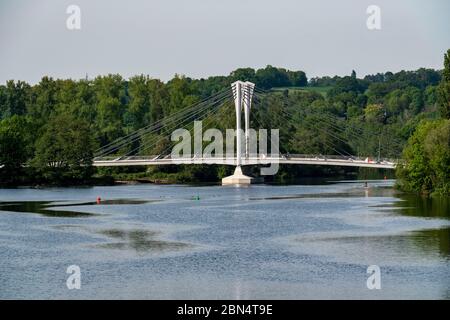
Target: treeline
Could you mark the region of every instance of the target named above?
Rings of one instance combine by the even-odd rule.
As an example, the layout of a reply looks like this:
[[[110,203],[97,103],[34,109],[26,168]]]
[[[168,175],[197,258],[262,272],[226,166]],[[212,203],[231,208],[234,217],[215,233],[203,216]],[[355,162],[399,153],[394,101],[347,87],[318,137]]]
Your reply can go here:
[[[109,143],[128,133],[155,122],[226,88],[233,82],[240,79],[252,80],[261,88],[269,88],[283,86],[307,86],[306,73],[268,66],[257,70],[249,68],[237,69],[228,76],[218,76],[205,79],[193,79],[177,75],[166,83],[148,76],[140,75],[128,79],[116,74],[97,77],[91,80],[54,79],[46,76],[36,85],[31,85],[23,81],[7,81],[5,85],[0,85],[0,178],[0,184],[47,183],[70,184],[87,182],[94,171],[89,165],[92,161],[93,150]]]
[[[444,69],[442,72],[442,79],[437,89],[437,94],[438,104],[440,108],[441,119],[437,119],[433,121],[422,121],[409,139],[407,144],[403,151],[403,164],[397,168],[398,184],[401,189],[406,191],[427,194],[429,193],[443,195],[450,195],[450,50],[448,50],[444,58]]]
[[[414,71],[405,71],[403,70],[395,74],[391,72],[379,73],[372,75],[367,75],[358,82],[364,87],[368,87],[372,83],[384,83],[390,86],[394,85],[398,87],[403,87],[412,86],[422,88],[422,89],[429,85],[437,85],[440,81],[441,76],[440,72],[432,69],[421,68]],[[309,80],[309,85],[316,87],[328,87],[335,86],[342,78],[338,76],[331,77],[325,76],[323,77],[314,77]],[[356,73],[353,69],[350,78],[356,78]]]
[[[228,168],[218,166],[202,167],[188,167],[142,168],[108,169],[96,170],[91,167],[94,151],[131,132],[154,123],[227,88],[236,80],[253,81],[262,91],[256,93],[252,115],[252,127],[281,128],[280,152],[394,157],[400,157],[404,145],[419,123],[425,119],[436,119],[444,115],[442,91],[443,76],[441,71],[427,69],[378,74],[359,79],[354,71],[349,76],[314,78],[308,82],[305,73],[268,66],[262,69],[240,68],[225,76],[216,76],[205,79],[193,79],[178,75],[166,83],[142,74],[128,79],[115,74],[80,80],[43,78],[37,85],[31,85],[21,81],[8,81],[0,87],[0,185],[14,185],[32,183],[51,183],[64,184],[89,183],[92,176],[118,175],[131,172],[140,177],[162,177],[176,174],[175,180],[216,180],[227,173]],[[322,173],[330,168],[290,168],[282,168],[279,177]],[[234,127],[234,112],[223,111],[210,123],[220,129]],[[135,142],[136,154],[156,154],[166,149],[171,140],[162,139],[160,144],[151,149],[139,148],[146,142],[142,139]],[[167,133],[163,129],[155,134],[164,137]]]

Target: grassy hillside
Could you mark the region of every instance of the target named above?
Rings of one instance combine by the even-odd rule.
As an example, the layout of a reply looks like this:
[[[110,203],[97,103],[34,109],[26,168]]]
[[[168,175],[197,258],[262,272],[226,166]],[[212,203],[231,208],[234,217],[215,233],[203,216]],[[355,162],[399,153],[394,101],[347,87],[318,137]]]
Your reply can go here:
[[[271,90],[278,91],[282,91],[287,90],[291,92],[294,91],[313,91],[319,93],[323,96],[326,97],[327,92],[333,87],[330,86],[322,87],[286,87],[274,88]]]

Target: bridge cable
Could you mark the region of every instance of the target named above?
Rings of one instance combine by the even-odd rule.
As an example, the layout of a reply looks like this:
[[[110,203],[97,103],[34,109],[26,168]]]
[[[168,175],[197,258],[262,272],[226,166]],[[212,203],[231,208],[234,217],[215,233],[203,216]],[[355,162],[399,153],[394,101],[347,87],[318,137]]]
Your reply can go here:
[[[220,98],[226,95],[230,94],[228,88],[227,90],[223,90],[207,98],[203,99],[203,100],[192,105],[186,107],[171,114],[167,117],[161,119],[144,127],[134,131],[126,135],[111,142],[106,145],[101,147],[96,150],[96,153],[99,153],[99,151],[104,151],[110,148],[116,149],[116,144],[121,143],[121,141],[135,136],[141,134],[141,132],[157,131],[161,128],[164,122],[184,116],[184,114],[192,111],[198,107],[207,104],[211,100],[216,98]]]
[[[186,118],[181,118],[181,116],[189,118],[198,114],[206,110],[212,106],[210,105],[202,105],[199,109],[189,110],[185,115],[184,113],[170,119],[166,118],[162,119],[165,123],[161,122],[150,131],[145,131],[134,136],[127,140],[122,141],[115,145],[111,146],[105,150],[101,153],[97,153],[103,155],[103,156],[112,152],[118,148],[122,147],[125,145],[130,144],[139,139],[141,139],[149,134],[153,133],[165,127],[163,126],[173,125],[173,121],[177,124],[184,122]],[[220,100],[214,101],[214,105],[215,104],[229,98],[229,93],[222,96],[221,95]]]
[[[167,134],[169,135],[160,136],[157,138],[161,138],[149,145],[147,145],[142,149],[139,151],[142,152],[149,149],[149,148],[157,145],[157,144],[165,139],[171,135],[171,133]],[[199,116],[197,115],[202,113],[197,113],[199,114],[193,114],[189,119],[185,119],[179,123],[178,122],[177,126],[181,127],[188,123],[193,119],[195,119],[195,116]],[[223,104],[218,104],[213,106],[213,109],[209,110],[205,110],[207,111],[203,116],[210,111],[212,111],[221,106]],[[138,146],[140,147],[134,149],[126,154],[127,155],[132,152],[139,150],[142,146]],[[227,100],[225,98],[223,102],[222,100],[221,103],[222,103]],[[163,150],[167,150],[167,147],[166,149]]]

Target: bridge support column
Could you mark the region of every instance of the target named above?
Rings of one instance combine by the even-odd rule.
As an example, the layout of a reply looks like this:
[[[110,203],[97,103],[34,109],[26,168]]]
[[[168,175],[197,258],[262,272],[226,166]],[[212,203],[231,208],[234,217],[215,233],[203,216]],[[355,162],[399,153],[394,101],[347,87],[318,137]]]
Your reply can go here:
[[[252,98],[255,84],[254,84],[250,82],[245,82],[244,85],[243,95],[244,106],[245,128],[245,158],[248,159],[250,155],[249,147],[250,141],[250,114]]]
[[[241,111],[244,105],[245,121],[245,154],[247,159],[249,147],[248,145],[249,139],[249,121],[251,98],[253,91],[254,84],[248,82],[236,81],[230,86],[232,87],[235,105],[236,117],[236,166],[234,174],[222,179],[222,185],[246,185],[251,184],[254,178],[244,175],[241,168],[242,160],[242,141],[241,118],[242,118]]]

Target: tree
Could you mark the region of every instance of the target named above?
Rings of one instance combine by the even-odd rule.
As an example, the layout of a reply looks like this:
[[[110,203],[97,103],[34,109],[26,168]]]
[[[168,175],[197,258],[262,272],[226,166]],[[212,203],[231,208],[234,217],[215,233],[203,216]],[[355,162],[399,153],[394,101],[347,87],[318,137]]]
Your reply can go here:
[[[0,121],[0,166],[4,166],[0,170],[0,184],[6,183],[6,184],[18,182],[23,174],[25,164],[32,153],[32,141],[31,136],[32,132],[29,119],[23,116],[15,115],[11,117]]]
[[[168,95],[167,90],[163,82],[155,79],[150,79],[147,84],[150,95],[150,112],[148,115],[148,122],[153,123],[159,120],[163,117],[164,113],[164,106],[167,105]]]
[[[442,77],[441,82],[439,85],[438,94],[438,100],[441,117],[446,119],[450,119],[450,48],[444,56],[444,69],[442,73]]]
[[[384,113],[382,105],[376,104],[369,104],[371,105],[367,105],[364,112],[365,112],[365,119],[370,122],[382,122],[384,118]]]
[[[55,109],[57,102],[57,86],[56,82],[50,77],[44,76],[38,84],[32,88],[33,96],[33,100],[28,109],[28,113],[32,116],[39,121],[46,122],[49,117],[51,116]]]
[[[148,86],[148,76],[141,75],[130,78],[128,85],[128,91],[130,99],[128,106],[128,113],[130,116],[129,124],[133,131],[143,127],[146,123],[147,118],[146,115],[150,110],[150,100]]]
[[[431,179],[433,186],[433,190],[439,193],[446,194],[450,194],[450,120],[442,121],[437,123],[435,128],[432,128],[428,133],[424,141],[424,151],[426,156],[429,160],[429,165],[431,169]]]
[[[290,82],[290,86],[301,87],[306,86],[307,84],[307,78],[305,72],[301,71],[287,71],[287,74]]]
[[[347,116],[348,118],[352,118],[357,117],[362,115],[362,112],[363,110],[357,106],[352,105],[347,108]]]
[[[291,84],[290,80],[287,73],[285,69],[276,68],[272,66],[268,65],[266,68],[257,70],[256,75],[256,85],[264,89],[269,89],[275,87],[279,87],[290,86]]]
[[[239,68],[230,73],[230,76],[233,82],[238,80],[245,81],[255,82],[256,80],[256,74],[254,69],[252,68]]]
[[[59,184],[84,182],[90,178],[92,174],[92,162],[94,146],[94,140],[88,123],[84,121],[67,114],[61,114],[51,119],[45,127],[44,134],[36,141],[36,152],[32,164],[46,181]]]
[[[399,186],[404,190],[412,192],[425,193],[450,194],[450,120],[439,120],[435,121],[423,121],[417,128],[409,140],[403,152],[403,157],[404,163],[397,168],[397,175],[399,178]]]
[[[169,104],[166,109],[166,114],[171,113],[188,106],[192,103],[196,102],[199,99],[196,99],[191,84],[191,79],[184,76],[179,75],[175,75],[175,77],[167,83],[168,94],[169,98]]]
[[[6,86],[3,91],[3,98],[2,98],[4,106],[2,108],[3,117],[6,117],[14,115],[22,115],[26,114],[27,110],[27,105],[30,99],[30,92],[31,88],[26,82],[20,81],[14,82],[12,79],[6,82]]]
[[[332,89],[328,91],[327,96],[332,102],[339,102],[347,106],[350,105],[358,104],[359,100],[358,96],[364,92],[368,85],[362,80],[356,79],[356,77],[347,76],[337,80],[335,85]]]
[[[7,109],[8,107],[6,101],[7,101],[6,96],[6,87],[2,85],[0,85],[0,120],[6,117],[7,115]]]
[[[127,102],[127,98],[123,78],[119,75],[109,75],[104,77],[97,77],[94,81],[94,86],[96,94],[97,113],[96,125],[98,126],[97,134],[102,145],[106,144],[122,136],[123,132],[122,116],[123,116],[125,110],[124,106]]]

